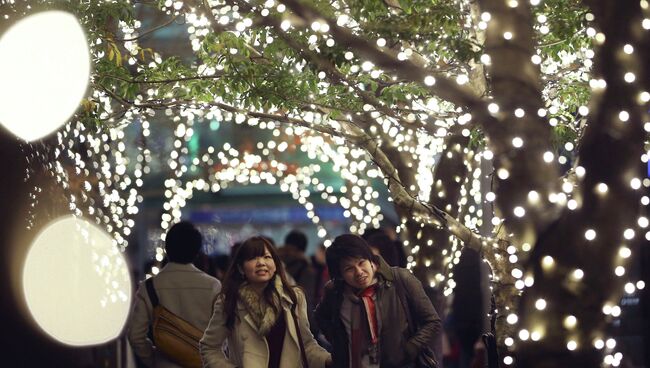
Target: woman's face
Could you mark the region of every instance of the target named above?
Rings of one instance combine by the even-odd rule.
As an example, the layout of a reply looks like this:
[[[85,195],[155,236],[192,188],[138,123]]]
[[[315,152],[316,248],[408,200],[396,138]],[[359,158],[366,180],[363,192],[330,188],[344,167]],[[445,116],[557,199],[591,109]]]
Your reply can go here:
[[[243,262],[243,272],[247,281],[252,284],[264,284],[271,280],[276,271],[276,266],[272,256],[268,249],[266,246],[264,255]]]

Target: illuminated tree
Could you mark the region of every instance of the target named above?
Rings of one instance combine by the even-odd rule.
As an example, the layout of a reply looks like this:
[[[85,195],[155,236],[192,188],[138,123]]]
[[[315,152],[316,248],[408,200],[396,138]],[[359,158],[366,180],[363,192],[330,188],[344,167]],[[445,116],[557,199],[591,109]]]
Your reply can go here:
[[[387,186],[402,223],[399,228],[411,257],[409,266],[426,285],[452,292],[451,269],[463,245],[478,250],[493,267],[500,342],[508,351],[502,364],[526,367],[593,366],[603,363],[619,365],[615,345],[606,335],[606,322],[620,314],[619,296],[645,285],[626,281],[625,266],[647,233],[648,219],[642,215],[649,200],[640,190],[650,184],[643,176],[648,130],[648,45],[648,2],[529,0],[429,1],[320,1],[168,0],[157,3],[81,2],[68,6],[87,29],[94,59],[93,91],[76,119],[59,136],[60,153],[75,162],[71,171],[53,163],[52,172],[66,186],[75,174],[94,175],[83,166],[95,164],[100,183],[86,185],[84,193],[100,193],[105,209],[99,217],[120,242],[134,224],[125,226],[119,212],[137,211],[134,200],[152,153],[144,143],[132,175],[120,150],[121,126],[141,123],[143,141],[149,133],[151,117],[162,111],[174,125],[175,148],[168,161],[172,173],[166,184],[169,215],[163,219],[163,228],[173,221],[194,189],[218,191],[225,181],[278,181],[286,170],[263,167],[261,161],[284,165],[274,157],[291,146],[334,164],[351,187],[335,195],[321,187],[325,197],[341,203],[356,221],[350,230],[360,232],[379,222],[370,179],[380,177]],[[262,143],[248,152],[232,152],[232,148],[214,149],[190,164],[179,162],[193,133],[194,122],[204,118],[253,126],[272,133],[273,145]],[[143,46],[147,36],[179,20],[186,22],[193,59],[165,55]],[[162,24],[144,30],[134,14],[148,7],[158,8],[169,16]],[[302,188],[286,186],[307,204],[311,171],[288,179]],[[206,167],[206,179],[187,179],[188,166]],[[92,215],[92,204],[72,205],[73,210]],[[101,154],[116,161],[113,166],[96,163]],[[24,4],[13,4],[11,12],[25,12]],[[81,136],[90,148],[77,152]],[[218,160],[225,167],[213,168]]]

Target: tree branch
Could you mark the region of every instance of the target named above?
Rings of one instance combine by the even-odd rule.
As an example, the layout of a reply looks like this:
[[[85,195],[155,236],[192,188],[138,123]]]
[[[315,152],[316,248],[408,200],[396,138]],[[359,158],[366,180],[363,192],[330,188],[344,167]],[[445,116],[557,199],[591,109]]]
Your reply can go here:
[[[213,75],[197,76],[187,77],[183,77],[171,79],[157,80],[142,80],[130,79],[119,76],[107,74],[98,74],[97,77],[102,78],[109,78],[123,81],[128,83],[135,84],[165,84],[193,80],[209,80],[221,78],[223,75],[223,73],[216,73]]]
[[[134,41],[144,37],[156,31],[169,25],[175,21],[178,17],[178,15],[176,15],[166,22],[141,33],[137,36],[135,37],[122,39],[118,38],[115,38],[115,41],[126,42],[130,41]]]
[[[466,89],[446,78],[441,76],[436,77],[436,83],[430,87],[423,82],[426,76],[432,75],[432,71],[426,69],[409,60],[399,61],[396,56],[380,50],[372,43],[360,37],[353,34],[345,28],[338,26],[336,22],[320,14],[315,10],[304,5],[295,0],[282,0],[282,2],[296,14],[309,23],[317,21],[329,23],[331,35],[342,45],[354,49],[356,53],[364,57],[383,69],[391,71],[401,78],[418,84],[429,91],[433,95],[437,96],[458,106],[468,108],[479,123],[489,132],[497,123],[497,119],[488,113],[487,103]]]

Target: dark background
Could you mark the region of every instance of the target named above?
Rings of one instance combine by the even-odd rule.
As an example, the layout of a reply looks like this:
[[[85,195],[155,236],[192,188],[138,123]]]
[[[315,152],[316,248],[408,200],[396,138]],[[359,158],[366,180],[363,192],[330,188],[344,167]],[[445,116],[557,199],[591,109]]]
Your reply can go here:
[[[35,234],[26,228],[28,197],[28,189],[23,181],[26,164],[19,141],[8,134],[4,129],[0,128],[0,155],[4,162],[4,169],[0,177],[0,240],[0,293],[1,297],[0,312],[0,366],[7,367],[86,367],[96,366],[92,362],[107,347],[81,348],[73,348],[56,342],[41,332],[28,315],[19,286],[23,258],[27,250],[31,239]]]

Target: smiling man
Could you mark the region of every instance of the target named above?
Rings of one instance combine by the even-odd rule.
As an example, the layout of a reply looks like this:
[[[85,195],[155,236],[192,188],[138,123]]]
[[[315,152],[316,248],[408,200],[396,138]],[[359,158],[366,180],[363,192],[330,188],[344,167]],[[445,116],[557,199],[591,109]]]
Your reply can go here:
[[[396,267],[392,268],[379,256],[373,254],[370,247],[360,236],[345,234],[336,238],[326,252],[327,265],[332,279],[325,287],[325,293],[321,302],[316,308],[315,317],[325,336],[332,345],[332,366],[339,368],[402,368],[421,367],[425,360],[417,358],[424,353],[441,328],[440,318],[425,293],[420,282],[408,270]],[[435,367],[435,362],[429,359],[428,366]]]

